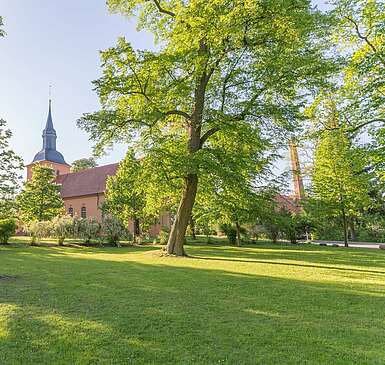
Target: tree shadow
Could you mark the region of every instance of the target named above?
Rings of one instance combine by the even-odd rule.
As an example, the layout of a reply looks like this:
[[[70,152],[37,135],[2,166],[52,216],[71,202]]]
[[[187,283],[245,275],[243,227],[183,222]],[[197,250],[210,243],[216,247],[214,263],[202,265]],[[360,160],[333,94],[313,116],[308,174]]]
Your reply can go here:
[[[9,250],[8,254],[1,256],[1,270],[18,275],[18,279],[0,284],[1,317],[6,331],[0,333],[0,364],[201,364],[296,364],[300,363],[377,364],[385,363],[385,352],[379,343],[384,335],[384,306],[385,286],[360,282],[334,283],[269,276],[263,271],[252,274],[242,271],[238,264],[240,260],[227,260],[221,263],[220,269],[209,260],[160,258],[117,261],[109,254],[102,260],[91,255],[74,256],[67,250],[33,249]],[[382,275],[375,274],[379,280],[383,280]]]

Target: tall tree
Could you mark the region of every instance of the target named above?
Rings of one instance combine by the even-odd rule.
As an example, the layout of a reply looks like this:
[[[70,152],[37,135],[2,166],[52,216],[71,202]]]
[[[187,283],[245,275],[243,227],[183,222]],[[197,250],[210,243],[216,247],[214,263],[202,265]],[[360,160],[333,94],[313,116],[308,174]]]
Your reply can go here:
[[[96,158],[91,157],[89,158],[83,158],[73,161],[71,168],[71,172],[78,172],[87,169],[97,167],[98,165],[95,159]]]
[[[130,16],[138,14],[141,27],[153,33],[160,46],[160,51],[135,51],[122,37],[118,42],[117,46],[102,52],[103,68],[103,77],[94,82],[102,105],[102,111],[86,115],[79,121],[79,126],[86,130],[96,142],[96,152],[117,141],[132,143],[138,142],[145,155],[150,155],[173,144],[177,154],[169,159],[171,168],[168,172],[178,182],[180,199],[167,247],[168,254],[184,255],[183,243],[185,234],[197,193],[199,177],[203,174],[209,174],[213,161],[220,162],[222,154],[213,154],[210,149],[213,137],[218,134],[230,136],[235,140],[238,134],[258,128],[270,133],[275,127],[292,128],[295,119],[309,89],[324,83],[325,75],[331,68],[329,63],[325,62],[320,37],[325,25],[323,16],[313,9],[308,0],[221,1],[193,0],[185,1],[108,0],[111,11]]]
[[[60,195],[60,185],[54,182],[55,176],[54,170],[48,167],[45,167],[37,164],[33,167],[32,174],[32,178],[26,182],[23,191],[18,195],[17,200],[21,218],[24,222],[28,223],[32,221],[42,221],[49,220],[64,212],[64,203]]]
[[[348,226],[349,218],[356,216],[365,209],[367,209],[370,203],[369,192],[369,185],[370,177],[365,173],[366,161],[363,150],[353,145],[352,141],[347,138],[346,133],[341,125],[333,121],[334,129],[324,131],[320,136],[316,146],[312,179],[313,197],[324,213],[330,217],[340,217],[343,224],[343,229],[345,246],[348,246]],[[337,116],[333,114],[334,121]],[[313,204],[313,208],[317,205]],[[317,213],[321,214],[321,210]]]
[[[12,133],[7,127],[4,120],[0,119],[0,218],[12,216],[15,212],[15,197],[17,192],[20,187],[20,171],[23,166],[22,159],[11,149],[9,144]]]

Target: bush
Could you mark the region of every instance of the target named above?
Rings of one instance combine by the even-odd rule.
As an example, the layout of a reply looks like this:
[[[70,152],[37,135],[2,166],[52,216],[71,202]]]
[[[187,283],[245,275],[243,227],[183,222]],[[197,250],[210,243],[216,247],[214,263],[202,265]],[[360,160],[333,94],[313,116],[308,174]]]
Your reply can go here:
[[[102,226],[102,230],[109,244],[113,244],[117,246],[117,247],[121,247],[119,242],[123,236],[124,238],[127,233],[127,229],[126,228],[120,220],[113,216],[107,215],[103,220]]]
[[[159,240],[161,245],[166,245],[168,241],[170,232],[170,229],[168,227],[164,226],[162,226],[162,227],[159,234]]]
[[[65,239],[73,235],[74,229],[73,231],[74,225],[74,220],[75,219],[70,216],[57,216],[52,220],[51,225],[51,232],[50,232],[53,237],[57,238],[58,242],[59,245],[63,245]]]
[[[234,245],[236,244],[237,232],[235,228],[232,225],[228,224],[222,224],[220,227],[221,232],[223,232],[226,236],[227,237],[230,244]]]
[[[51,233],[52,227],[51,229],[52,226],[50,221],[32,221],[34,222],[30,222],[26,228],[27,232],[31,237],[31,245],[35,245],[37,241],[38,240],[42,239],[44,237],[49,237]]]
[[[101,230],[101,224],[94,218],[82,218],[78,219],[77,217],[74,222],[74,230],[75,236],[81,238],[84,242],[84,243],[88,244],[90,243],[92,239],[97,239]]]
[[[0,243],[5,244],[7,244],[10,237],[15,234],[16,228],[17,228],[16,221],[13,219],[1,219],[0,222]]]

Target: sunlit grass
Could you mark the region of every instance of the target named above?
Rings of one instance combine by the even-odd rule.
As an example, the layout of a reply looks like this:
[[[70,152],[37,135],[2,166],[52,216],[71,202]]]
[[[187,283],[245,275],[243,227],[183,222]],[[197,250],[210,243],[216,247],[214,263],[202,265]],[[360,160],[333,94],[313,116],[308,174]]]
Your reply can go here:
[[[159,247],[90,248],[80,247],[27,247],[20,239],[18,244],[0,247],[0,280],[0,364],[385,364],[385,254],[381,251],[373,250],[261,244],[239,248],[229,246],[193,244],[186,247],[190,258],[167,258],[159,255]]]

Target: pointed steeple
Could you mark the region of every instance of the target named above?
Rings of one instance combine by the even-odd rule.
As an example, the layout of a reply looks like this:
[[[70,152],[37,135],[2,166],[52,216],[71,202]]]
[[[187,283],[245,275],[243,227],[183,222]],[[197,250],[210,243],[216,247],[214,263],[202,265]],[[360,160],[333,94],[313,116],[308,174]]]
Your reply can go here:
[[[52,116],[51,105],[51,100],[49,100],[49,108],[48,115],[45,128],[43,131],[43,136],[42,134],[43,140],[43,149],[56,150],[56,141],[57,137],[56,132],[53,126]]]
[[[56,150],[56,143],[57,135],[55,130],[53,126],[52,113],[51,99],[49,99],[49,106],[47,119],[45,127],[42,134],[43,142],[43,146],[42,150],[35,155],[33,162],[44,161],[48,161],[67,165],[62,154]]]

